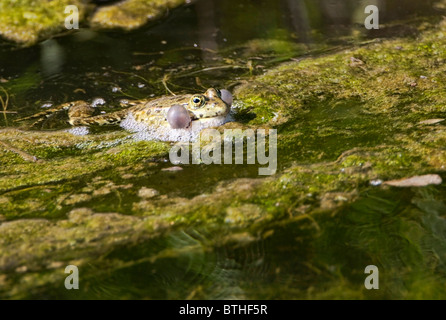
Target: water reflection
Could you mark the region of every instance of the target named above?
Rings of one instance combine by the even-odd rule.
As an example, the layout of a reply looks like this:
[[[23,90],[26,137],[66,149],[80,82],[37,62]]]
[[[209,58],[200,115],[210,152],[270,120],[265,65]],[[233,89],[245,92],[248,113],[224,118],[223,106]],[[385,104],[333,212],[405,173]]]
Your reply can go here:
[[[40,55],[41,59],[41,69],[44,77],[49,78],[62,72],[65,61],[65,57],[64,48],[60,45],[54,39],[50,39],[40,43],[41,51]]]
[[[215,56],[207,50],[215,51],[214,52],[218,50],[218,44],[216,39],[217,33],[217,28],[215,22],[215,14],[214,5],[213,1],[199,1],[195,6],[195,10],[201,14],[196,15],[198,19],[197,34],[199,40],[198,43],[200,48],[207,49],[202,51],[202,58],[204,62],[211,60]]]
[[[310,28],[309,13],[303,1],[285,0],[285,5],[287,9],[287,15],[289,15],[289,19],[291,27],[293,32],[301,42],[306,43],[314,40],[310,40]]]

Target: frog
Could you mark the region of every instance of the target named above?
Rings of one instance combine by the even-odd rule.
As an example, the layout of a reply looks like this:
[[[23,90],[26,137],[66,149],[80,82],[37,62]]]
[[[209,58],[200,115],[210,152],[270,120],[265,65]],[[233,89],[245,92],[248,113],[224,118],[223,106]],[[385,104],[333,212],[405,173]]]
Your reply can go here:
[[[163,132],[165,137],[170,131],[181,130],[189,130],[193,127],[206,128],[204,127],[218,126],[224,123],[232,104],[232,96],[228,90],[222,89],[209,88],[203,94],[189,94],[165,96],[150,100],[144,99],[140,100],[126,101],[124,104],[126,108],[114,112],[96,115],[97,108],[82,100],[65,103],[54,108],[51,108],[43,112],[18,120],[24,120],[49,117],[54,113],[64,110],[68,110],[68,123],[73,126],[114,125],[119,125],[126,129],[135,131],[148,130],[154,132]]]

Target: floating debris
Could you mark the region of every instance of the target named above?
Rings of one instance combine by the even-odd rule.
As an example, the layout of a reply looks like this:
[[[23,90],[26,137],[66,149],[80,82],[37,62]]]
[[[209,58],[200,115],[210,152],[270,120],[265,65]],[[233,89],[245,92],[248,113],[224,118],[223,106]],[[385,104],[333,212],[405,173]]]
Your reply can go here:
[[[36,162],[43,161],[36,157],[24,151],[19,149],[12,146],[8,143],[0,140],[0,145],[1,145],[7,150],[17,154],[22,157],[25,161]]]
[[[354,57],[350,57],[350,61],[349,65],[352,67],[359,67],[364,65],[365,64],[364,61],[363,61],[359,59]]]
[[[183,168],[178,166],[172,166],[174,167],[163,168],[162,171],[169,171],[173,172],[175,171],[179,171],[183,170]]]
[[[382,184],[383,182],[383,181],[379,179],[374,179],[376,180],[371,180],[370,183],[370,185],[374,186],[378,186]]]
[[[427,119],[429,120],[420,121],[419,124],[428,124],[426,125],[435,124],[443,121],[446,119]]]
[[[392,180],[384,182],[383,184],[392,186],[401,187],[420,187],[429,185],[434,184],[434,185],[438,185],[442,183],[442,178],[437,174],[426,174],[428,175],[416,176],[409,178],[405,178],[397,180]]]
[[[152,188],[143,187],[139,190],[138,195],[139,197],[147,199],[152,198],[160,194],[159,193],[157,190],[156,190]]]

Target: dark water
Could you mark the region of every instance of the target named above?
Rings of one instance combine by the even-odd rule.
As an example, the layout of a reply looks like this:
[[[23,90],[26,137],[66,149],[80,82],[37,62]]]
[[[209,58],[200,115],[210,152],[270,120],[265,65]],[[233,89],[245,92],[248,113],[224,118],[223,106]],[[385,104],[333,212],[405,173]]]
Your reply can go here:
[[[95,97],[102,97],[110,104],[124,98],[145,98],[169,94],[161,80],[166,79],[167,86],[174,92],[191,92],[212,86],[231,88],[247,75],[262,73],[266,68],[283,61],[307,55],[313,55],[369,39],[417,33],[411,25],[394,22],[404,19],[427,19],[431,16],[438,16],[441,11],[434,10],[431,1],[380,1],[380,24],[395,23],[391,27],[367,31],[363,26],[365,16],[361,1],[343,1],[327,0],[313,1],[273,0],[251,1],[201,1],[175,10],[161,21],[130,33],[122,32],[97,32],[82,28],[76,33],[44,41],[30,48],[21,49],[4,44],[0,49],[0,76],[9,81],[1,85],[10,93],[9,111],[19,111],[20,116],[34,114],[46,103],[56,104],[77,99],[91,100]],[[8,115],[7,119],[0,118],[0,126],[14,125],[15,115]]]
[[[44,289],[30,298],[66,298],[229,299],[360,298],[400,298],[406,295],[412,285],[424,280],[420,297],[413,293],[412,298],[433,298],[445,296],[446,290],[430,284],[445,280],[446,256],[445,187],[399,190],[364,188],[358,200],[330,215],[317,215],[313,218],[269,226],[271,236],[239,246],[230,242],[209,247],[205,244],[214,236],[205,230],[182,230],[148,243],[119,248],[107,254],[108,262],[117,259],[128,263],[112,273],[102,274],[100,261],[81,270],[83,276],[81,290],[75,292],[57,288]],[[123,98],[143,98],[168,94],[167,88],[177,93],[194,91],[209,87],[232,88],[251,75],[261,74],[267,69],[282,62],[352,46],[378,38],[417,35],[415,24],[427,19],[438,19],[442,12],[435,9],[435,1],[381,1],[380,22],[390,27],[367,31],[362,26],[364,15],[362,1],[224,0],[203,0],[175,10],[160,21],[133,32],[99,32],[83,29],[76,33],[48,40],[29,48],[18,48],[4,43],[0,49],[0,76],[9,81],[1,84],[11,94],[8,109],[19,113],[0,117],[0,126],[15,126],[14,118],[35,113],[43,104],[101,97],[112,104]],[[205,171],[192,166],[171,180],[166,179],[167,173],[157,172],[158,180],[167,182],[157,186],[158,191],[189,197],[199,194],[217,183],[220,178],[232,175],[232,168],[209,168]],[[364,265],[376,264],[382,272],[381,291],[364,290]],[[113,199],[105,199],[103,203],[91,204],[96,210],[105,212]],[[256,177],[256,168],[233,176],[235,177]],[[205,176],[200,190],[192,180],[197,174]],[[128,210],[125,203],[119,210]]]

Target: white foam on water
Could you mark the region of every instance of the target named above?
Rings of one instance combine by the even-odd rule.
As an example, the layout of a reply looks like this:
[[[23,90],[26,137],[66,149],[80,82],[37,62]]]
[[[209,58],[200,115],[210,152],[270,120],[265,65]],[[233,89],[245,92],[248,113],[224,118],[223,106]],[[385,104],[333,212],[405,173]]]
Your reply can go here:
[[[136,140],[149,140],[172,141],[177,141],[188,142],[197,140],[200,131],[206,128],[219,126],[227,122],[227,117],[216,117],[208,119],[204,119],[197,121],[193,121],[191,127],[182,129],[174,129],[167,127],[152,128],[135,120],[132,114],[130,114],[121,122],[120,126],[126,130],[137,133],[132,137]]]
[[[95,98],[91,104],[92,107],[97,107],[99,105],[104,105],[106,103],[104,99],[102,98]]]
[[[74,135],[81,136],[88,135],[90,131],[88,127],[82,126],[78,126],[80,127],[75,127],[65,130],[65,131],[70,133]]]
[[[133,132],[139,132],[144,130],[147,129],[147,125],[146,125],[143,123],[136,121],[132,113],[130,113],[125,117],[124,121],[123,119],[119,125],[119,126],[128,131]]]
[[[193,121],[191,127],[183,129],[174,129],[166,127],[152,128],[143,123],[136,121],[132,114],[130,113],[122,120],[119,126],[128,131],[135,133],[132,138],[135,140],[149,140],[172,141],[192,142],[198,139],[200,131],[207,128],[220,126],[227,122],[235,121],[233,115],[238,106],[233,104],[231,111],[227,116],[223,116]],[[89,134],[89,127],[74,127],[65,131],[75,135],[81,136]]]

